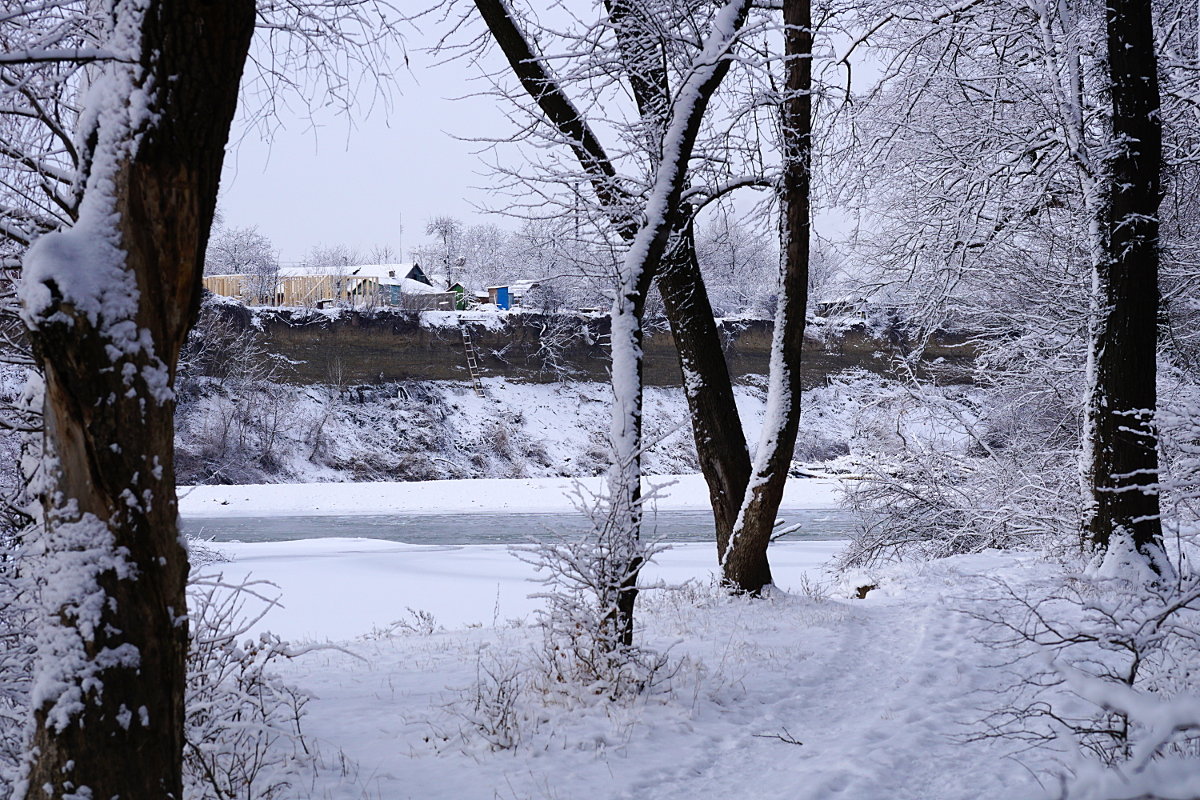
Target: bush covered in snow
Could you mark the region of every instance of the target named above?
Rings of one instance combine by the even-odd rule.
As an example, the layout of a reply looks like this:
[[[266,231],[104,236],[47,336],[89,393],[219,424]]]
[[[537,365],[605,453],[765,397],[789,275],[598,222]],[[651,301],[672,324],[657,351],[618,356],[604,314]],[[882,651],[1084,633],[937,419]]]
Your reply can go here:
[[[262,585],[225,586],[215,578],[199,578],[189,585],[191,626],[187,668],[184,769],[185,800],[265,800],[301,797],[322,766],[318,753],[301,729],[309,694],[281,679],[277,673],[278,662],[304,652],[268,633],[251,638],[247,633],[277,601],[258,592]],[[33,593],[38,589],[20,576],[11,556],[0,564],[0,788],[12,785],[24,762],[35,646]],[[258,612],[247,613],[247,604],[257,607]]]
[[[225,586],[218,577],[193,580],[189,600],[192,624],[185,703],[185,797],[189,800],[269,800],[298,797],[314,776],[319,764],[312,742],[306,741],[301,726],[309,694],[283,681],[276,673],[277,662],[303,652],[268,632],[251,639],[247,632],[277,600],[260,594],[256,585]],[[247,599],[263,606],[257,614],[246,615]]]
[[[844,565],[857,567],[897,558],[935,558],[996,548],[1062,547],[1072,536],[1079,520],[1078,438],[1071,418],[1059,404],[1040,407],[1027,396],[991,389],[955,391],[895,386],[879,398],[872,424],[859,426],[859,438],[872,437],[875,457],[861,463],[862,479],[849,485],[846,498],[859,517],[859,528],[842,559]]]
[[[1086,572],[1069,572],[1042,583],[1018,587],[993,579],[973,598],[967,612],[988,625],[985,643],[1011,655],[1005,661],[1011,684],[1002,694],[1006,701],[983,718],[973,738],[998,738],[1018,743],[1020,751],[1038,748],[1055,754],[1060,764],[1060,797],[1112,800],[1127,798],[1193,798],[1200,789],[1196,759],[1200,752],[1200,696],[1196,693],[1195,673],[1200,662],[1200,575],[1184,572],[1178,580],[1150,584]]]

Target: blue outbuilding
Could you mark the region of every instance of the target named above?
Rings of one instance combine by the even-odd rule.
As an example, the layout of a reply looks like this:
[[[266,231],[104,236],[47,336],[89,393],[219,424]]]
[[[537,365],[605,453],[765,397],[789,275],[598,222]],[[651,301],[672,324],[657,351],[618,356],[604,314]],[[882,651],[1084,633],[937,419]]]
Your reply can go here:
[[[488,287],[489,301],[502,310],[508,310],[511,306],[511,300],[510,291],[508,286],[495,286],[493,287]]]

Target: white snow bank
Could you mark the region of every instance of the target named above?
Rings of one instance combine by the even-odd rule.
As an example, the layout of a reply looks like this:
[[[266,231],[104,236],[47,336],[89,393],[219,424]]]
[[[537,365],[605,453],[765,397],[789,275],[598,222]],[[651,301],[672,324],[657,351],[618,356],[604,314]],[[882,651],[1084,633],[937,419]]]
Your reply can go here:
[[[605,478],[475,479],[405,482],[276,484],[180,487],[180,514],[185,517],[312,516],[329,515],[419,513],[491,513],[499,511],[530,513],[561,513],[574,511],[570,497],[577,482],[593,493],[601,490]],[[707,486],[700,474],[676,476],[655,476],[644,479],[645,492],[657,486],[656,507],[661,510],[689,511],[710,508]],[[831,479],[789,479],[781,506],[788,509],[835,509],[839,504],[841,483]]]
[[[226,582],[239,582],[247,578],[269,581],[277,586],[281,603],[259,625],[291,640],[343,641],[387,627],[396,620],[413,619],[409,609],[431,613],[437,624],[451,630],[479,624],[491,627],[527,617],[543,602],[528,596],[541,590],[532,567],[499,545],[455,546],[422,546],[368,539],[320,539],[269,543],[205,543],[232,561],[203,568],[202,573],[222,573]],[[658,556],[643,572],[644,583],[680,584],[691,578],[706,579],[716,568],[715,544],[679,544]],[[772,573],[781,589],[799,589],[804,572],[817,570],[844,546],[844,541],[778,543],[771,548]]]
[[[467,322],[474,326],[482,326],[490,330],[502,330],[509,312],[498,309],[494,311],[420,311],[420,324],[427,328],[457,328],[461,322]]]

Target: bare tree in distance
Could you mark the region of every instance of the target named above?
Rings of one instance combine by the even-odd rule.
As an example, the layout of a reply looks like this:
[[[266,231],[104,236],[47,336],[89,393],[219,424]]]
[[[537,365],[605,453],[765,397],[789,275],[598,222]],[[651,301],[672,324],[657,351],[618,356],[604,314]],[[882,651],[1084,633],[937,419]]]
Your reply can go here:
[[[696,242],[697,258],[712,302],[714,313],[721,316],[744,314],[755,316],[774,313],[773,299],[778,290],[777,281],[780,255],[772,231],[760,230],[753,220],[735,216],[727,209],[719,208],[705,222],[696,224]]]
[[[400,253],[398,249],[393,247],[389,244],[380,244],[372,247],[368,257],[369,261],[374,264],[391,264],[400,263],[401,259]]]
[[[461,281],[475,288],[485,288],[492,285],[501,285],[528,277],[520,261],[511,262],[506,259],[513,252],[508,246],[509,234],[493,223],[480,223],[465,227],[461,239],[461,256],[463,260],[463,271],[460,277]]]
[[[356,248],[345,244],[320,244],[312,246],[302,261],[305,267],[315,269],[326,268],[335,272],[338,268],[361,265],[366,263],[365,255]]]
[[[210,239],[205,255],[204,270],[206,275],[242,275],[247,276],[242,286],[243,297],[252,304],[272,303],[275,295],[279,269],[278,254],[269,238],[258,231],[256,226],[239,228],[216,227]]]
[[[434,250],[437,259],[436,265],[448,285],[455,283],[461,275],[464,257],[463,252],[463,226],[460,220],[448,215],[441,215],[430,219],[426,225],[425,234],[435,237],[437,241]]]

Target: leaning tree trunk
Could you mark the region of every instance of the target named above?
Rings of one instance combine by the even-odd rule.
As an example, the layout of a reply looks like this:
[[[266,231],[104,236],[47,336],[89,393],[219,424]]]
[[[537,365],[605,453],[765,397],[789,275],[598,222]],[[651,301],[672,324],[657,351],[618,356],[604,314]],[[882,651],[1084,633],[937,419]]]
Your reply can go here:
[[[199,304],[203,256],[213,215],[224,152],[254,22],[254,0],[112,0],[108,47],[125,58],[106,64],[89,93],[81,140],[85,146],[80,217],[72,227],[39,239],[26,258],[22,295],[25,321],[44,376],[44,456],[39,477],[45,517],[40,572],[47,615],[39,641],[32,748],[25,782],[29,797],[140,800],[182,797],[183,703],[188,632],[185,587],[188,565],[179,529],[173,465],[174,379],[178,355]]]
[[[1134,550],[1160,575],[1170,568],[1163,555],[1158,487],[1159,465],[1155,424],[1157,335],[1159,308],[1159,207],[1161,196],[1162,125],[1151,5],[1141,0],[1108,0],[1106,19],[1112,102],[1112,151],[1107,161],[1106,184],[1098,208],[1100,247],[1095,266],[1085,453],[1090,495],[1085,525],[1088,537],[1097,549],[1121,559]]]
[[[783,262],[780,305],[776,315],[772,345],[766,418],[754,460],[754,468],[728,548],[721,554],[722,580],[736,590],[756,594],[773,581],[766,555],[791,462],[800,416],[802,346],[806,319],[810,233],[811,92],[811,61],[812,45],[810,0],[784,0],[786,93],[781,107],[781,132],[784,163],[780,193],[782,212]]]
[[[719,552],[723,552],[739,511],[752,468],[719,335],[696,257],[690,215],[674,209],[675,229],[661,263],[647,264],[647,272],[657,278],[685,378],[685,387],[700,464],[710,490]],[[564,136],[586,174],[600,204],[615,230],[631,244],[639,232],[634,215],[636,201],[620,186],[614,166],[598,138],[527,41],[505,0],[474,0],[477,9],[526,92],[536,102],[547,120]],[[633,68],[628,80],[642,118],[641,133],[651,163],[659,164],[662,154],[661,134],[667,127],[671,101],[661,43],[641,4],[630,0],[605,0],[625,63]]]
[[[678,354],[700,468],[708,487],[714,519],[718,555],[723,554],[737,518],[751,471],[751,462],[739,418],[733,388],[710,301],[696,255],[693,223],[695,210],[684,206],[675,210],[676,221],[669,246],[656,270],[658,287]],[[652,140],[666,129],[670,108],[670,90],[660,30],[640,0],[604,0],[641,120],[640,130],[652,163],[658,166],[662,157],[662,145]]]
[[[663,126],[661,154],[645,210],[645,220],[632,241],[621,270],[621,290],[614,304],[612,318],[612,377],[614,397],[612,433],[616,460],[610,483],[610,498],[617,510],[626,514],[622,523],[632,561],[620,593],[620,637],[622,644],[631,644],[637,576],[641,563],[640,548],[633,545],[640,539],[640,509],[642,386],[641,310],[657,265],[661,264],[678,221],[678,213],[695,142],[708,105],[729,70],[731,50],[749,10],[750,0],[729,0],[715,15],[713,25],[672,107],[669,123]]]
[[[664,258],[657,281],[678,353],[699,464],[707,484],[714,517],[718,557],[724,553],[735,525],[751,472],[751,463],[744,432],[739,419],[732,382],[712,308],[696,257],[690,214],[686,226],[675,234],[676,247]]]

